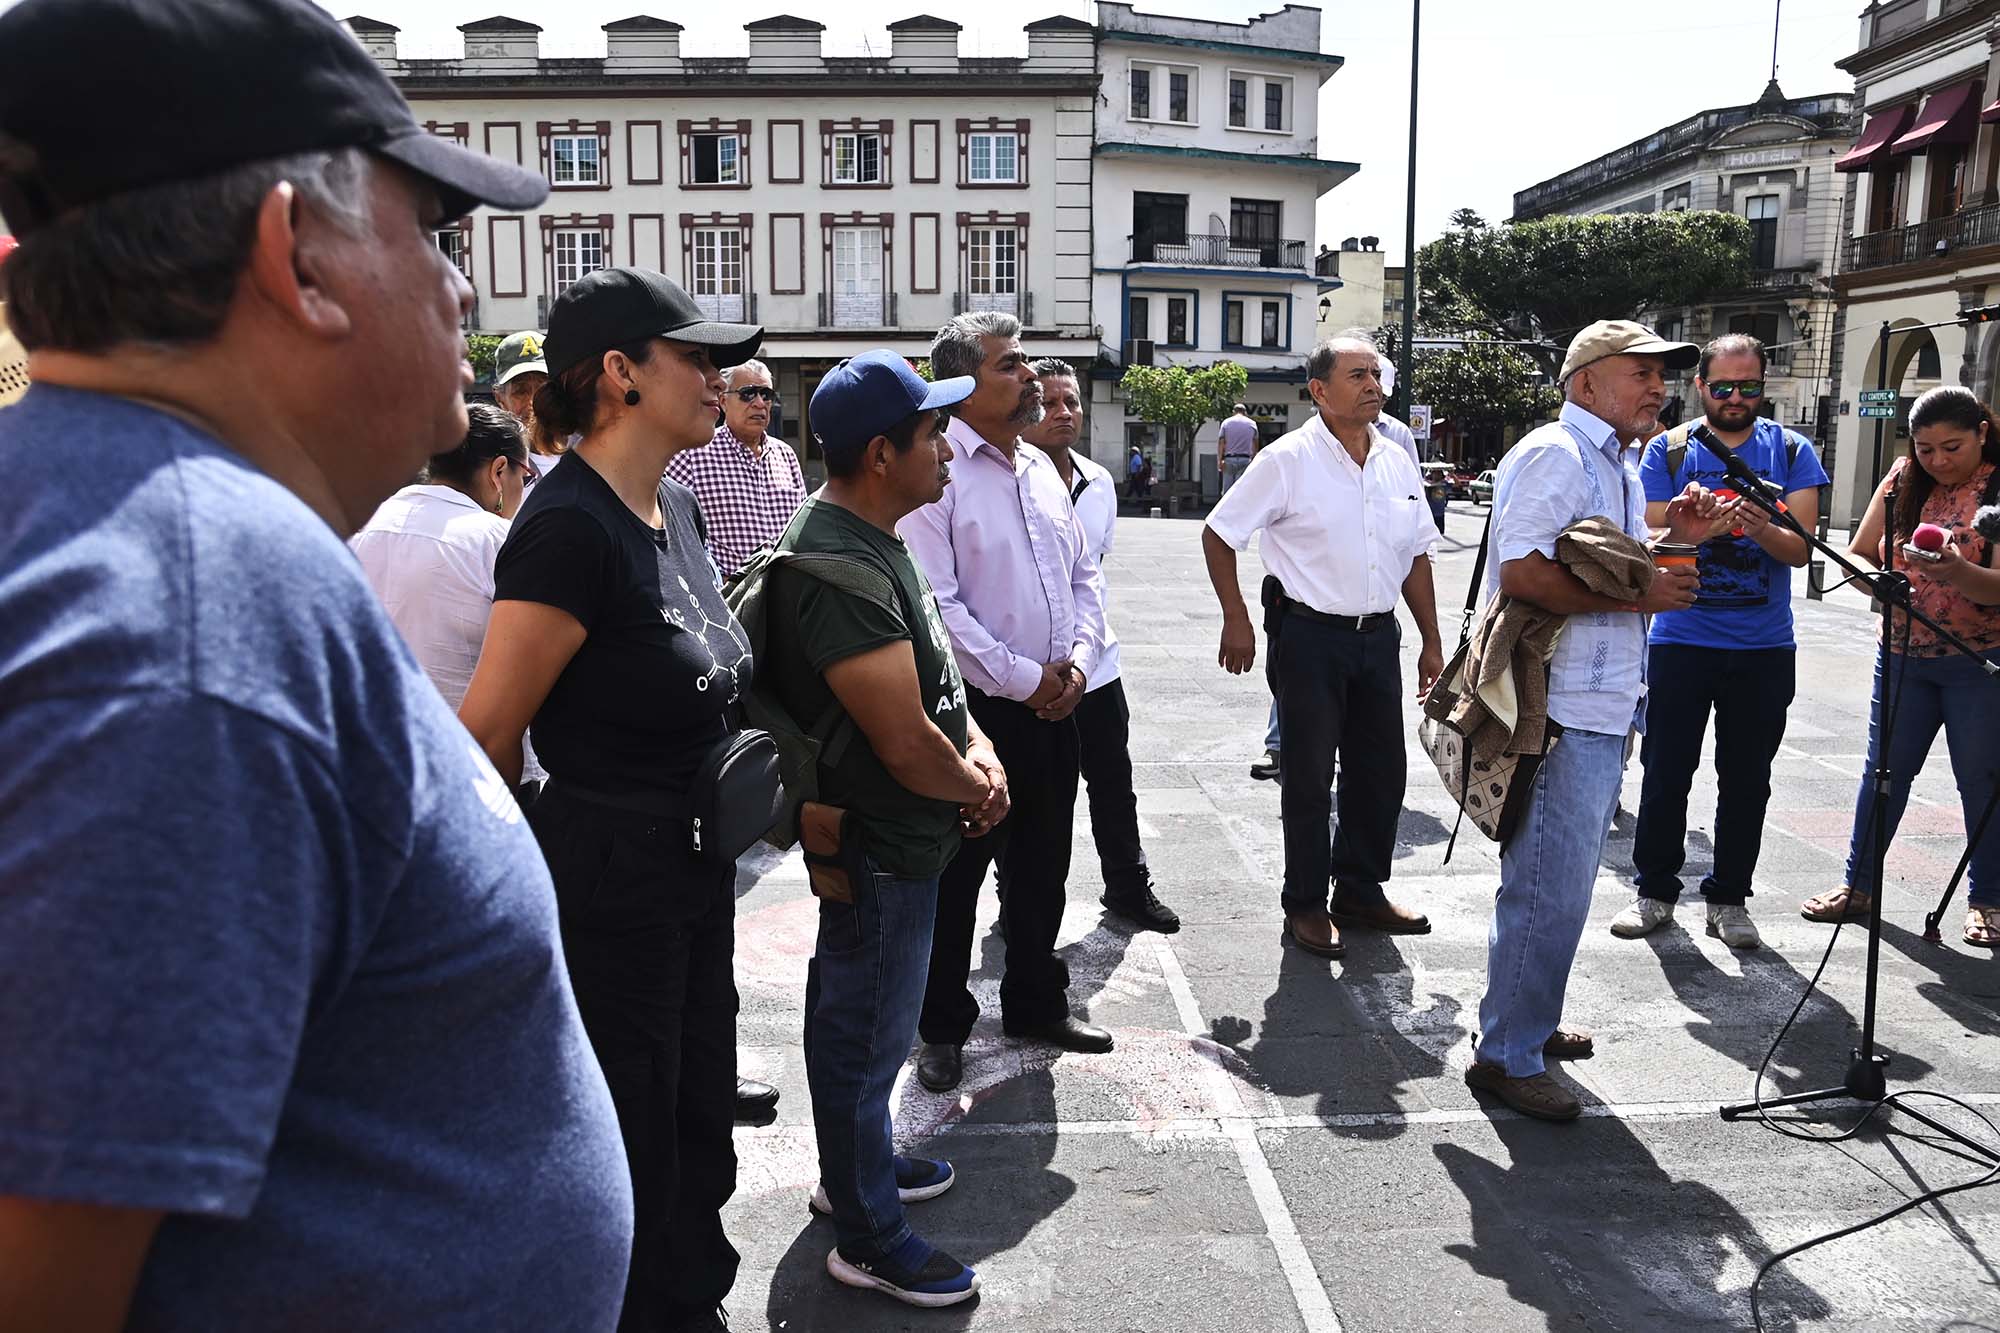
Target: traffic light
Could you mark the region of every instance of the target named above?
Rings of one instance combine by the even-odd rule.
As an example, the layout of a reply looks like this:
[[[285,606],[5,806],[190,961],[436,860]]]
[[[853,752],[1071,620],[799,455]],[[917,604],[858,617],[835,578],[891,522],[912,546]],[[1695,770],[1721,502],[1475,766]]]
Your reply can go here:
[[[1958,321],[1965,324],[1979,324],[2000,320],[2000,305],[1987,305],[1962,310]]]

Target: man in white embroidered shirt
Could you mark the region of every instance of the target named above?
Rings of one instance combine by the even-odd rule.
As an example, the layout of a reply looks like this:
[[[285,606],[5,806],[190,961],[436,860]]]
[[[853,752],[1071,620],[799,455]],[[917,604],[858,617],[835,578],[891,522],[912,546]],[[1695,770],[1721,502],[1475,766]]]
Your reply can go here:
[[[1383,405],[1378,350],[1364,339],[1345,336],[1321,342],[1307,363],[1316,417],[1264,449],[1208,518],[1202,537],[1208,571],[1224,612],[1219,663],[1233,675],[1249,670],[1256,658],[1256,635],[1238,584],[1236,554],[1263,530],[1265,629],[1271,645],[1267,670],[1285,740],[1280,754],[1285,855],[1285,936],[1310,953],[1336,958],[1344,951],[1335,922],[1397,933],[1427,933],[1428,918],[1390,902],[1385,894],[1406,781],[1396,597],[1406,600],[1420,634],[1419,695],[1443,668],[1429,555],[1437,539],[1417,468],[1373,424]],[[1338,758],[1338,825],[1330,843],[1327,830]]]

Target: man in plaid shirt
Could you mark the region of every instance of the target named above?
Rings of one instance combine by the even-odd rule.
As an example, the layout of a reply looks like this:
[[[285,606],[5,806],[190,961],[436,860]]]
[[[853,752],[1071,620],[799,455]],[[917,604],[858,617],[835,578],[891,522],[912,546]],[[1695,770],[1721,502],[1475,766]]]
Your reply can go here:
[[[769,368],[753,359],[724,372],[723,421],[708,445],[676,454],[665,475],[689,487],[697,497],[707,529],[709,550],[724,579],[733,577],[757,550],[778,540],[807,495],[799,460],[790,445],[766,434],[778,400]]]

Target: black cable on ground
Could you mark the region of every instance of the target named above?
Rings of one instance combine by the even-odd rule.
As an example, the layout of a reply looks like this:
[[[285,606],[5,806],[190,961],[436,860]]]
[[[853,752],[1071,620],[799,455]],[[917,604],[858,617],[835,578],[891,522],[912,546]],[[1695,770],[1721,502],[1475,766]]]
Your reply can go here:
[[[1949,1095],[1915,1089],[1898,1092],[1872,1103],[1852,1127],[1831,1135],[1814,1134],[1773,1121],[1761,1095],[1769,1066],[1808,1001],[1813,998],[1845,923],[1845,917],[1836,923],[1818,966],[1807,982],[1797,1003],[1780,1028],[1758,1069],[1752,1089],[1758,1122],[1766,1129],[1789,1138],[1832,1144],[1853,1138],[1880,1110],[1901,1108],[1906,1099],[1930,1097],[1970,1113],[2000,1142],[2000,1128],[1974,1107]],[[1993,1165],[1979,1177],[1925,1191],[1872,1218],[1809,1239],[1775,1254],[1761,1264],[1748,1289],[1754,1328],[1763,1333],[1758,1288],[1773,1267],[1800,1253],[1874,1227],[1900,1215],[1943,1198],[2000,1181],[2000,1147],[1992,1153]],[[1892,719],[1900,705],[1903,683],[1907,676],[1908,617],[1904,623],[1904,665],[1890,684],[1894,661],[1883,662],[1885,715]],[[1879,894],[1884,886],[1877,882],[1872,891]]]

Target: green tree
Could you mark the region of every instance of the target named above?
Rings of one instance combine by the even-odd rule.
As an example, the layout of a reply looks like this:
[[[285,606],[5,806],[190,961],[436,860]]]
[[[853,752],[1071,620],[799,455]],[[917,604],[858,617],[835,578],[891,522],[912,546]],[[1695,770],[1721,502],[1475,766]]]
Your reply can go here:
[[[1463,435],[1485,427],[1525,426],[1550,420],[1561,410],[1561,395],[1538,364],[1519,349],[1478,338],[1467,338],[1461,347],[1417,350],[1413,372],[1415,401],[1431,405],[1436,418],[1450,421]]]
[[[478,379],[490,383],[494,375],[497,351],[504,338],[499,335],[474,333],[467,336],[468,358]]]
[[[1449,218],[1449,224],[1453,229],[1468,230],[1485,230],[1489,225],[1477,211],[1470,208],[1461,208],[1454,211]]]
[[[1481,332],[1500,339],[1539,340],[1554,346],[1528,352],[1551,373],[1560,366],[1561,349],[1575,331],[1599,319],[1634,318],[1649,310],[1703,303],[1748,281],[1751,232],[1744,218],[1714,210],[1663,213],[1555,217],[1491,228],[1461,227],[1420,249],[1421,308],[1430,327]]]
[[[1240,365],[1227,361],[1218,361],[1208,367],[1156,366],[1130,366],[1119,381],[1130,414],[1149,422],[1168,427],[1167,482],[1194,480],[1193,449],[1196,432],[1208,421],[1226,417],[1234,403],[1241,400],[1248,383],[1248,372]]]

